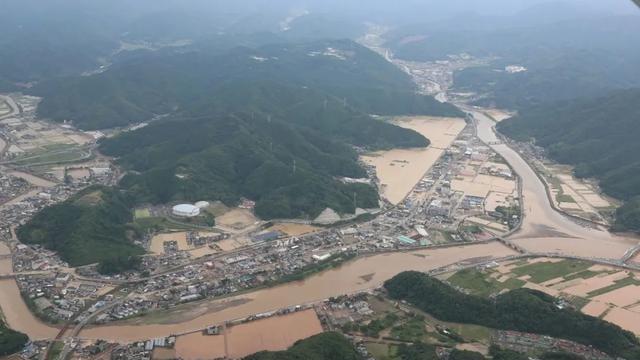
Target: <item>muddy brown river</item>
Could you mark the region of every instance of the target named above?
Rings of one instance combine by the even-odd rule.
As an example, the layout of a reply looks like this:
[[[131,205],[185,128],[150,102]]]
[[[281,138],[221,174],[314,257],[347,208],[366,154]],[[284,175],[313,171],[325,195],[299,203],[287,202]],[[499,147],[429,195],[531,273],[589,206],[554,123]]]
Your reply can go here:
[[[304,281],[279,286],[221,300],[208,301],[208,306],[219,305],[217,311],[209,312],[188,320],[170,324],[117,325],[88,328],[79,333],[81,338],[106,339],[114,341],[131,341],[184,333],[204,328],[210,325],[295,305],[315,302],[334,296],[357,292],[379,286],[386,280],[401,272],[409,270],[426,271],[475,257],[497,258],[516,254],[512,250],[499,243],[491,243],[400,253],[381,254],[357,259],[347,263],[340,267],[311,277]]]
[[[28,334],[32,340],[54,338],[58,332],[58,329],[47,325],[37,319],[31,312],[24,302],[21,296],[15,280],[11,279],[2,279],[0,282],[0,306],[4,318],[11,328]],[[0,259],[0,274],[7,274],[12,272],[12,262],[10,258]],[[6,255],[10,254],[10,248],[4,243],[0,243],[0,255]]]
[[[473,258],[498,258],[514,254],[513,251],[498,243],[489,243],[411,252],[382,254],[356,259],[340,267],[311,277],[305,281],[292,283],[224,299],[189,305],[188,309],[158,323],[143,323],[151,319],[142,318],[132,322],[84,329],[79,335],[84,338],[101,339],[124,342],[184,333],[201,329],[210,325],[290,306],[314,302],[338,295],[356,292],[376,287],[398,273],[408,270],[426,271]],[[593,229],[580,226],[554,210],[550,205],[544,186],[530,167],[518,154],[507,146],[498,144],[490,146],[505,158],[523,180],[523,206],[525,215],[522,229],[510,238],[530,251],[559,252],[572,255],[618,258],[629,248],[639,242],[635,238],[613,235],[603,229]],[[59,331],[40,322],[31,314],[21,298],[14,280],[1,280],[0,285],[0,305],[10,326],[29,335],[33,339],[52,338]],[[480,112],[475,112],[479,137],[488,144],[499,141],[492,129],[494,123]],[[10,263],[0,263],[0,268],[10,267]]]
[[[550,203],[545,186],[525,160],[515,151],[506,145],[502,144],[493,130],[494,122],[481,112],[472,111],[476,120],[478,137],[504,158],[522,179],[522,186],[524,219],[521,230],[509,238],[526,249],[535,252],[556,252],[571,255],[616,259],[621,258],[628,249],[638,244],[639,240],[635,237],[620,236],[603,229],[582,226],[552,208]]]

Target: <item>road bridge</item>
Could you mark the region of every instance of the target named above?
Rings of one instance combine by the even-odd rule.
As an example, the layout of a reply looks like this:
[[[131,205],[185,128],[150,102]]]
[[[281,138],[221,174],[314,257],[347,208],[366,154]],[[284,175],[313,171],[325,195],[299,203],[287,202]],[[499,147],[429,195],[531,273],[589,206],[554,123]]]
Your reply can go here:
[[[30,276],[47,275],[51,274],[51,272],[45,271],[30,271],[28,272],[23,272],[1,273],[0,275],[0,279],[11,279],[15,278],[19,276]]]
[[[639,244],[628,250],[626,251],[621,260],[624,263],[626,263],[632,259],[637,255],[640,250],[640,244]]]

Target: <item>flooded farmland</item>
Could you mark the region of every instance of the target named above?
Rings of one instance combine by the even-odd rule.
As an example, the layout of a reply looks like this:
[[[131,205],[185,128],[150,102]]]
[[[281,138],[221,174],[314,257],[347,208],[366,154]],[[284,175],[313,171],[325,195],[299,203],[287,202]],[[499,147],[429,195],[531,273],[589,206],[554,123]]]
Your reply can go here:
[[[626,251],[638,243],[638,239],[633,237],[620,236],[609,232],[605,229],[581,225],[558,212],[550,204],[546,188],[533,170],[517,152],[501,142],[493,130],[494,122],[482,113],[473,111],[476,120],[478,137],[489,145],[509,163],[522,180],[523,213],[524,217],[521,229],[510,239],[530,251],[537,252],[553,252],[579,256],[605,258],[621,258]]]
[[[378,152],[362,157],[363,161],[374,166],[381,185],[381,195],[391,203],[396,204],[402,201],[451,144],[466,125],[464,119],[456,118],[413,117],[409,118],[401,118],[396,121],[396,125],[413,130],[423,135],[432,142],[428,148],[408,149],[396,149]]]
[[[275,316],[230,327],[223,330],[223,334],[214,336],[204,335],[201,331],[178,337],[175,348],[175,356],[186,360],[196,359],[226,357],[233,359],[241,358],[260,351],[278,351],[287,349],[297,341],[321,333],[323,330],[319,320],[314,310],[310,309],[281,316]]]

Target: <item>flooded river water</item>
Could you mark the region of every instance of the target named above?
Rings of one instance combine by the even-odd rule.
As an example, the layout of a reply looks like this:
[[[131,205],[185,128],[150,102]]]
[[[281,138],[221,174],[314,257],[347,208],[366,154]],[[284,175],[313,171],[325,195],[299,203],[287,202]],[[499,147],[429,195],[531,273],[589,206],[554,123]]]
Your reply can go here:
[[[11,328],[28,334],[32,340],[54,338],[58,332],[58,329],[47,325],[37,319],[31,312],[24,302],[20,294],[19,289],[14,279],[0,279],[0,306],[3,316],[7,323]],[[7,274],[12,272],[12,262],[11,258],[0,259],[0,273]],[[0,243],[0,256],[4,256],[11,253],[9,247],[4,243]]]
[[[512,236],[511,239],[528,250],[536,252],[557,252],[570,255],[605,258],[621,258],[627,250],[638,243],[638,239],[631,237],[619,236],[608,232],[607,230],[583,226],[554,210],[550,203],[545,186],[525,160],[515,151],[506,145],[502,144],[492,128],[496,124],[480,111],[473,111],[477,126],[477,134],[480,139],[489,145],[507,161],[522,180],[522,186],[524,219],[521,230]]]
[[[80,337],[125,342],[190,332],[201,329],[210,325],[290,306],[314,302],[343,294],[356,292],[379,286],[386,280],[403,271],[410,270],[425,271],[473,258],[496,258],[513,255],[513,251],[498,243],[488,243],[401,253],[380,254],[353,260],[338,268],[315,275],[304,281],[256,291],[237,296],[190,305],[167,320],[145,323],[155,318],[140,318],[127,323],[87,328],[80,333]],[[491,145],[494,150],[503,156],[523,180],[523,205],[525,216],[522,229],[510,238],[531,251],[557,252],[585,256],[619,258],[630,247],[638,243],[635,239],[613,235],[604,230],[587,228],[579,225],[554,210],[550,205],[544,186],[530,167],[515,151],[505,145],[501,145],[492,129],[494,123],[480,112],[476,114],[479,138]],[[10,327],[26,333],[33,339],[50,338],[55,336],[58,330],[43,324],[32,315],[22,300],[14,280],[1,280],[0,285],[0,304]],[[36,186],[51,186],[44,181]],[[42,181],[38,178],[30,180]]]
[[[433,166],[464,128],[466,124],[463,118],[411,117],[396,120],[395,124],[402,127],[416,131],[430,140],[430,146],[425,148],[405,149],[395,149],[377,152],[362,157],[363,161],[375,167],[377,176],[381,184],[381,195],[392,204],[398,204],[404,199],[424,176],[427,171]]]
[[[379,286],[386,280],[403,271],[411,270],[426,271],[475,257],[502,257],[515,254],[512,250],[496,242],[497,243],[482,244],[400,253],[381,254],[357,259],[347,263],[340,267],[311,277],[304,281],[292,283],[220,300],[209,301],[195,306],[202,306],[208,308],[210,312],[200,313],[195,308],[190,317],[188,311],[174,324],[143,324],[144,318],[139,319],[139,324],[103,326],[85,329],[80,333],[80,337],[96,339],[107,339],[115,341],[131,341],[189,332],[204,328],[210,325],[290,306],[315,302],[334,296],[361,291]]]

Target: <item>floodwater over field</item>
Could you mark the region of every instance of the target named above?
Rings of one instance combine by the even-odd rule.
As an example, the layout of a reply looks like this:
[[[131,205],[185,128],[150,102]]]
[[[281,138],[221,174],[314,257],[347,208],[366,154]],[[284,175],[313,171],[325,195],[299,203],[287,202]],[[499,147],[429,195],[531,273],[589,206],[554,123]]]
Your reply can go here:
[[[43,188],[47,188],[51,187],[55,185],[56,184],[52,182],[36,176],[32,175],[28,173],[17,171],[11,171],[9,174],[13,176],[21,178],[34,185],[35,186],[41,187]]]
[[[282,316],[275,316],[234,326],[226,329],[222,335],[212,336],[203,335],[202,331],[178,337],[175,347],[175,356],[185,360],[224,357],[235,359],[244,357],[257,352],[266,350],[271,351],[278,351],[287,349],[297,341],[323,332],[321,324],[314,310],[310,309]]]
[[[304,224],[288,223],[278,223],[267,229],[270,231],[279,231],[289,236],[298,236],[318,231],[320,228],[313,226]]]
[[[159,321],[157,316],[139,318],[115,325],[88,328],[80,333],[80,337],[125,342],[196,331],[211,325],[291,306],[319,301],[334,296],[356,292],[376,287],[400,272],[410,270],[425,271],[459,262],[503,257],[516,254],[498,242],[435,249],[428,249],[411,252],[380,254],[353,260],[338,268],[315,275],[304,281],[287,284],[231,297],[186,305],[186,311],[171,311],[167,321]],[[492,128],[495,123],[480,113],[474,113],[478,126],[478,136],[502,156],[522,178],[524,221],[521,229],[509,239],[531,251],[542,252],[560,252],[564,254],[608,258],[618,258],[639,241],[633,238],[614,235],[605,230],[590,228],[579,225],[552,208],[544,186],[530,167],[515,151],[499,142]],[[411,118],[400,123],[425,135],[433,142],[428,149],[390,151],[367,157],[372,164],[376,165],[381,182],[388,186],[381,192],[391,201],[401,201],[466,125],[462,119]],[[0,285],[0,304],[8,324],[14,329],[27,333],[32,339],[53,338],[59,330],[41,323],[32,315],[23,301],[14,280],[1,280]],[[253,219],[245,216],[227,216],[225,223],[230,226],[250,225]],[[607,314],[606,320],[624,321],[626,308]],[[37,186],[52,186],[49,182],[21,173]],[[147,325],[145,321],[156,321]]]
[[[194,307],[193,316],[178,316],[174,324],[144,324],[145,319],[141,318],[131,325],[117,325],[88,328],[79,333],[81,338],[105,339],[117,341],[132,341],[194,331],[230,320],[291,306],[319,301],[334,296],[361,291],[379,286],[386,280],[403,271],[411,270],[426,271],[472,258],[483,259],[498,258],[516,254],[512,250],[496,242],[485,244],[478,244],[411,252],[380,254],[354,260],[338,268],[315,275],[306,280],[218,300],[214,300],[192,305]],[[216,311],[198,312],[197,307],[214,308]]]
[[[413,130],[423,135],[432,142],[428,148],[406,149],[397,149],[377,152],[361,157],[365,162],[374,166],[381,185],[381,195],[392,204],[397,204],[401,202],[450,145],[464,128],[466,124],[464,120],[460,118],[413,117],[409,118],[401,118],[396,121],[396,125]]]
[[[177,242],[177,246],[179,250],[188,250],[189,246],[187,242],[187,232],[176,232],[174,233],[166,233],[155,235],[151,240],[149,251],[154,254],[165,254],[164,245],[165,242],[173,241]]]
[[[621,258],[627,250],[639,243],[637,238],[614,235],[603,229],[588,227],[580,225],[553,209],[549,201],[546,188],[526,161],[520,157],[518,153],[506,145],[502,144],[493,130],[494,122],[481,112],[473,111],[476,120],[478,137],[504,158],[522,179],[523,206],[524,218],[521,230],[509,238],[531,252],[556,252],[571,255],[604,258]]]

